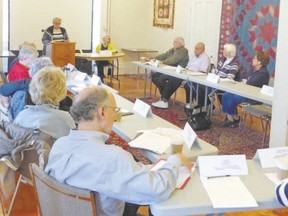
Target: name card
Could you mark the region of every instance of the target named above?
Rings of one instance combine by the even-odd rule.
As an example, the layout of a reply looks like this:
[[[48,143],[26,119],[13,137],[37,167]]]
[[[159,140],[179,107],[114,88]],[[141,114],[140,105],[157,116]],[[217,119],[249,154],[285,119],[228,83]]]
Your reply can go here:
[[[176,69],[177,74],[178,73],[181,73],[183,69],[179,64]]]
[[[219,83],[220,81],[220,76],[216,75],[217,74],[208,73],[206,80],[213,83]]]
[[[103,56],[112,56],[112,51],[106,50],[102,50],[104,51],[100,51],[100,55]]]
[[[288,147],[279,147],[277,148],[272,148],[262,149],[258,149],[256,153],[253,158],[253,160],[260,160],[260,161],[262,168],[269,168],[276,167],[276,160],[279,158],[284,157],[288,157]]]
[[[190,123],[186,123],[184,128],[182,132],[182,136],[189,150],[191,150],[192,146],[194,145],[196,147],[201,148],[199,142],[197,135],[190,125],[188,124]]]
[[[262,86],[264,87],[262,87],[260,92],[262,93],[260,94],[263,94],[273,97],[274,93],[274,87],[269,86],[265,85]]]
[[[100,77],[94,74],[93,74],[90,80],[91,84],[94,85],[99,86],[97,85],[101,84],[101,80]]]
[[[152,116],[153,114],[151,108],[152,107],[148,104],[138,99],[137,98],[133,107],[133,110],[140,115],[145,118],[149,116]]]

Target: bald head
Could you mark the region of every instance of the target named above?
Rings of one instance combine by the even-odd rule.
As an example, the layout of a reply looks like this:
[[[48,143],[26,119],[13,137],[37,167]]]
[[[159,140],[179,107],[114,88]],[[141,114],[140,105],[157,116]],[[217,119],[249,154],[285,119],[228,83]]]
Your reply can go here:
[[[73,118],[76,122],[83,121],[92,121],[94,118],[95,114],[100,106],[109,102],[110,97],[115,97],[105,89],[100,87],[89,87],[82,90],[73,101],[73,104],[70,109],[71,114]]]
[[[199,42],[195,45],[194,50],[195,57],[196,55],[197,57],[203,53],[205,52],[205,44],[203,42]]]

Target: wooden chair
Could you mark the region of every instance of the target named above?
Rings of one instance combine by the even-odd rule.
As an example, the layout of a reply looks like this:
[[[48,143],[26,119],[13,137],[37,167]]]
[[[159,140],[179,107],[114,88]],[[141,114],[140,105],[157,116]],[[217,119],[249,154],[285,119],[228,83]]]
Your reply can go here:
[[[41,216],[49,216],[53,215],[62,216],[60,215],[67,216],[65,215],[74,216],[92,216],[96,216],[96,205],[94,193],[90,191],[73,187],[59,182],[50,176],[45,173],[44,170],[39,167],[35,164],[30,164],[30,171],[32,176],[34,189],[36,195],[38,199],[39,209]]]

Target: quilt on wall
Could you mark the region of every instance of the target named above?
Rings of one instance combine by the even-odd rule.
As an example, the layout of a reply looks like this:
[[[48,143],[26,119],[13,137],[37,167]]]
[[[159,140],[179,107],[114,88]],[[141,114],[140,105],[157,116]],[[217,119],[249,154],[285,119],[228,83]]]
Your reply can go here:
[[[267,67],[270,74],[274,76],[275,70],[275,64],[277,40],[279,13],[279,8],[280,0],[263,0],[259,1],[255,0],[223,0],[222,7],[221,23],[219,47],[219,52],[218,57],[222,59],[222,54],[223,46],[227,43],[232,43],[236,45],[237,49],[237,55],[239,58],[243,71],[246,72],[251,66],[255,51],[265,51],[269,53],[270,57],[270,62]]]

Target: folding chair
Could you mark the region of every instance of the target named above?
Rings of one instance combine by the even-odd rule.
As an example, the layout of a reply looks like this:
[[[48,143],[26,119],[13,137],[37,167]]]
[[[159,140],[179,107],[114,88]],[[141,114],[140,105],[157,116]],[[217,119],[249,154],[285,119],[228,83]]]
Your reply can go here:
[[[88,190],[73,187],[59,182],[44,172],[44,170],[39,167],[35,164],[30,164],[30,171],[32,176],[34,189],[36,195],[38,199],[39,209],[41,216],[50,216],[52,215],[63,216],[69,215],[70,216],[92,216],[96,216],[96,205],[94,193]]]

